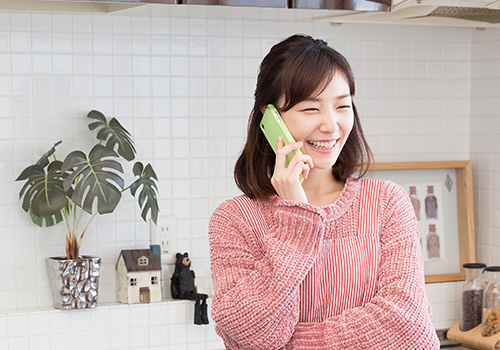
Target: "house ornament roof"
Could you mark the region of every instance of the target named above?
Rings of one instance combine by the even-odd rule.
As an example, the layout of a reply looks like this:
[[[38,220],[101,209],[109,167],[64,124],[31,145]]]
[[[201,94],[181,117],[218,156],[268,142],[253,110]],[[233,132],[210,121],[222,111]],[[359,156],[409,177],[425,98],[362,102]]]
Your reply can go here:
[[[128,272],[143,271],[154,271],[161,270],[161,265],[158,256],[149,249],[133,249],[131,250],[122,250],[118,259],[118,262],[123,255],[126,268]],[[149,259],[149,263],[146,265],[139,265],[138,262],[140,257],[145,257]],[[118,268],[116,264],[115,269]]]

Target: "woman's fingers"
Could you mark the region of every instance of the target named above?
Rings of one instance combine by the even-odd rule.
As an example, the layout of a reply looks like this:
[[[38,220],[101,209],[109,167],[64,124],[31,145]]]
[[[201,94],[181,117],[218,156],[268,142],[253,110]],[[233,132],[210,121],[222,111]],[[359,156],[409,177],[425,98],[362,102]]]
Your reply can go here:
[[[281,137],[278,137],[277,143],[276,162],[274,172],[271,181],[272,184],[279,196],[284,199],[290,199],[307,202],[307,198],[301,185],[299,176],[301,175],[305,180],[309,173],[310,167],[313,167],[312,159],[309,155],[299,154],[294,154],[287,168],[286,163],[286,158],[287,154],[295,150],[299,150],[303,144],[302,142],[295,142],[285,145]]]
[[[295,154],[290,161],[290,165],[286,166],[286,156],[291,152],[295,150],[300,150],[304,142],[293,142],[283,146],[283,141],[281,137],[278,137],[276,157],[276,167],[282,169],[288,168],[290,170],[294,168],[296,163],[300,163],[301,167],[304,171],[313,167],[312,159],[309,155],[301,154]],[[301,171],[298,173],[302,173],[302,169]]]

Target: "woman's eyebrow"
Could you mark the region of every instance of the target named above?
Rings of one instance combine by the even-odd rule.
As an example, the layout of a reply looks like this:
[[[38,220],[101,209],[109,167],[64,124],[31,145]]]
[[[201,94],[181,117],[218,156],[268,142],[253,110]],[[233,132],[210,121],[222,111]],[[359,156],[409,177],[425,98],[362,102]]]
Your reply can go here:
[[[311,102],[316,102],[321,100],[317,97],[309,97],[302,101],[302,102],[306,101]],[[336,95],[335,99],[339,100],[347,98],[349,98],[352,96],[349,94],[345,94],[337,96]]]

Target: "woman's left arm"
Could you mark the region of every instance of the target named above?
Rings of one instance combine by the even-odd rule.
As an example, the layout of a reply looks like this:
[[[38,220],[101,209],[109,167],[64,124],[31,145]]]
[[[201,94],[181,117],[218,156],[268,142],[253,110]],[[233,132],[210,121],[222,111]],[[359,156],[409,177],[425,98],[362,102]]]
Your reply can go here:
[[[425,287],[421,246],[417,224],[412,205],[403,189],[392,183],[382,191],[381,204],[382,226],[380,235],[381,243],[381,257],[376,295],[364,306],[344,310],[341,314],[332,317],[320,323],[297,323],[293,337],[284,349],[382,349],[386,350],[417,349],[428,350],[439,349],[439,341],[431,321],[431,309],[425,293]]]

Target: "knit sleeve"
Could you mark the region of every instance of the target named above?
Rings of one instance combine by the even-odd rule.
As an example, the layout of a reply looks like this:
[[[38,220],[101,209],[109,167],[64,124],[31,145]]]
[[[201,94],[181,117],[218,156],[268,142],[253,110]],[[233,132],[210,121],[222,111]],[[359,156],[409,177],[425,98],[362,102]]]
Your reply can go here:
[[[322,240],[321,215],[297,206],[282,206],[274,214],[274,220],[263,239],[265,254],[261,254],[251,240],[255,234],[234,201],[227,201],[217,208],[211,218],[209,228],[212,279],[214,283],[214,295],[212,305],[212,316],[216,325],[216,330],[223,339],[228,349],[280,349],[288,342],[292,335],[299,316],[299,286],[313,264]]]
[[[381,254],[377,290],[373,298],[364,306],[344,310],[341,314],[331,317],[320,323],[298,323],[291,341],[286,345],[285,349],[393,349],[432,350],[440,347],[438,338],[432,324],[430,305],[426,297],[421,247],[415,215],[410,201],[403,189],[393,183],[385,184],[381,194]]]

